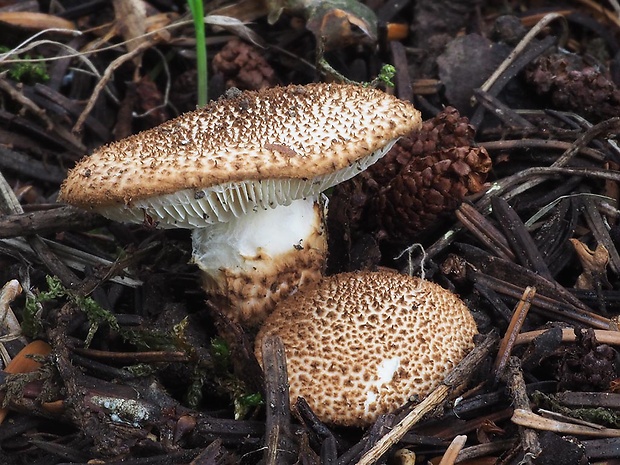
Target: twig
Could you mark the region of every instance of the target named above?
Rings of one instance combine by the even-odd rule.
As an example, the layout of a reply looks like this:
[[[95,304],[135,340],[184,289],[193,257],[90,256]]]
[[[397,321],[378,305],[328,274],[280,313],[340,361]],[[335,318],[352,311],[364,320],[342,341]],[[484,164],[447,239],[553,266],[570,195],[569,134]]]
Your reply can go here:
[[[620,346],[620,331],[598,329],[594,329],[594,335],[599,343]],[[530,344],[535,338],[546,332],[548,330],[537,330],[535,331],[525,332],[518,335],[514,345]],[[577,338],[572,328],[564,328],[562,331],[562,342],[575,342]]]
[[[596,428],[588,426],[569,423],[559,421],[548,418],[545,418],[530,411],[522,409],[515,409],[514,413],[511,420],[515,424],[533,429],[550,431],[561,434],[578,435],[597,437],[620,437],[620,429],[604,428]]]
[[[284,345],[278,335],[268,337],[264,340],[261,348],[265,375],[266,432],[264,461],[266,465],[291,464],[296,461],[296,446],[291,433],[290,405],[289,400],[288,380]]]
[[[568,141],[530,138],[525,138],[516,140],[508,139],[478,142],[478,145],[490,151],[500,151],[524,149],[533,149],[531,148],[550,150],[548,149],[566,151],[572,147],[573,143]],[[598,161],[602,161],[606,158],[600,151],[590,147],[581,147],[579,153]]]
[[[153,46],[152,42],[148,41],[142,43],[134,49],[124,54],[112,61],[106,69],[103,75],[95,87],[87,104],[72,129],[73,132],[77,133],[81,132],[83,126],[88,116],[92,110],[101,92],[106,86],[115,71],[126,62],[131,60]]]
[[[23,290],[18,280],[14,279],[4,284],[0,292],[0,326],[2,329],[2,335],[0,339],[0,342],[4,342],[15,339],[19,339],[24,346],[29,342],[22,334],[20,321],[17,318],[10,306],[14,299],[21,294]]]
[[[535,308],[546,310],[554,316],[562,321],[575,322],[591,326],[598,329],[607,329],[615,327],[614,321],[599,315],[593,312],[582,309],[561,301],[549,297],[538,294],[533,299],[533,311],[541,312]],[[502,294],[518,299],[524,293],[524,288],[499,279],[494,276],[480,272],[476,272],[471,275],[471,280],[475,283],[480,283]]]
[[[586,131],[549,167],[536,167],[527,169],[502,179],[492,184],[480,199],[475,203],[475,207],[483,214],[488,214],[490,210],[490,199],[494,196],[500,196],[507,200],[516,196],[542,183],[550,176],[561,174],[565,174],[616,180],[620,179],[620,173],[607,170],[568,168],[563,168],[579,151],[597,137],[617,132],[620,128],[620,117],[614,117],[599,123]],[[462,229],[461,225],[456,225],[442,236],[426,250],[427,258],[431,259],[438,254],[454,241],[457,233]],[[421,259],[419,258],[412,262],[419,269]]]
[[[453,440],[447,449],[438,465],[455,465],[456,461],[458,455],[467,441],[467,435],[457,435]]]
[[[371,465],[382,456],[394,445],[420,420],[429,412],[445,401],[445,400],[453,388],[461,384],[470,376],[473,371],[483,360],[497,341],[497,337],[493,332],[486,336],[484,340],[457,365],[446,377],[440,386],[435,389],[394,427],[391,432],[386,435],[359,460],[358,465]]]
[[[62,182],[66,176],[66,171],[58,167],[40,161],[23,153],[15,151],[0,145],[0,169],[9,169],[13,172],[18,172],[26,177],[37,179],[47,182],[58,183]]]
[[[469,204],[464,202],[455,212],[457,218],[469,232],[476,236],[477,239],[484,244],[494,253],[499,257],[509,261],[514,261],[515,257],[505,237],[488,219]]]
[[[524,380],[519,358],[515,357],[510,357],[507,366],[505,377],[508,389],[509,389],[515,410],[520,410],[524,412],[531,412],[529,399],[527,395],[526,385]],[[535,432],[528,428],[520,428],[521,446],[525,454],[524,460],[528,463],[534,463],[531,459],[535,459],[541,454],[542,450],[537,436]]]
[[[582,147],[587,146],[591,141],[600,136],[615,135],[620,128],[620,117],[614,117],[597,124],[593,126],[582,134],[575,142],[572,147],[565,152],[561,157],[552,164],[552,167],[562,166],[568,163]]]
[[[561,44],[565,42],[568,34],[568,26],[566,20],[562,15],[555,13],[549,13],[542,18],[521,40],[500,66],[496,70],[481,87],[481,91],[488,91],[495,82],[525,49],[527,46],[535,37],[539,33],[549,24],[553,21],[560,20],[562,27],[562,36],[559,42]]]
[[[528,286],[525,290],[515,310],[506,333],[501,341],[495,365],[495,381],[498,382],[501,377],[505,367],[508,362],[511,353],[529,310],[531,307],[533,298],[536,294],[536,289]]]
[[[586,197],[578,199],[582,211],[583,211],[586,221],[592,232],[598,244],[603,245],[609,254],[609,265],[613,272],[617,274],[620,272],[620,256],[612,239],[609,232],[606,223],[592,198]]]
[[[84,272],[88,266],[104,266],[113,267],[114,263],[103,258],[45,239],[42,241],[59,256],[63,259],[67,266],[78,271]],[[6,248],[18,253],[26,255],[36,253],[32,247],[22,238],[11,238],[9,239],[0,239],[0,249]],[[129,287],[136,288],[142,286],[142,281],[132,277],[128,272],[126,276],[115,276],[110,278],[110,280]]]
[[[79,280],[55,254],[48,248],[46,243],[36,234],[31,236],[27,236],[26,240],[39,259],[41,260],[51,273],[59,278],[65,287],[71,288],[77,284]],[[0,209],[9,214],[20,214],[24,211],[4,176],[0,172],[0,196],[2,199],[2,206]]]
[[[504,125],[509,128],[519,128],[524,131],[533,131],[536,127],[522,116],[507,105],[499,100],[496,96],[480,89],[474,89],[474,94],[476,99],[480,106],[473,118],[469,121],[474,127],[478,127],[480,122],[475,120],[479,110],[481,116],[477,118],[481,120],[484,110],[488,111],[495,117],[501,120]]]
[[[463,252],[465,258],[475,269],[468,268],[468,273],[472,272],[472,280],[476,281],[479,276],[493,288],[518,299],[526,286],[536,286],[538,294],[545,297],[540,301],[557,302],[555,306],[556,310],[565,309],[585,315],[589,320],[602,322],[606,325],[600,329],[609,329],[609,322],[607,318],[603,318],[598,315],[594,315],[591,309],[564,287],[555,281],[550,281],[539,275],[533,271],[514,263],[491,255],[474,246],[466,244],[461,244],[457,247]]]
[[[54,126],[53,122],[47,117],[46,112],[30,99],[14,87],[6,79],[0,79],[0,89],[7,93],[13,100],[23,106],[27,110],[36,116],[45,123],[47,131],[51,130]]]
[[[578,2],[582,4],[587,6],[595,12],[598,13],[603,14],[607,19],[615,24],[616,28],[620,28],[620,8],[616,0],[609,0],[613,7],[615,11],[613,12],[602,6],[600,2],[592,0],[578,0]]]
[[[522,265],[538,274],[549,281],[554,283],[554,279],[546,264],[542,258],[541,254],[535,242],[519,217],[512,207],[503,199],[499,197],[492,197],[491,202],[494,216],[497,218],[512,249],[517,259]]]
[[[86,348],[76,348],[72,351],[75,353],[91,359],[100,360],[124,365],[143,363],[168,363],[181,362],[185,363],[193,361],[187,353],[183,351],[150,351],[128,352],[116,352]]]
[[[511,439],[503,440],[490,442],[468,447],[461,450],[457,458],[458,462],[464,461],[501,453],[514,446],[515,441]]]
[[[0,238],[7,238],[35,234],[47,234],[61,231],[74,230],[77,228],[84,230],[90,230],[107,223],[109,221],[99,215],[82,210],[69,206],[62,206],[48,210],[41,210],[34,212],[13,214],[0,217]]]

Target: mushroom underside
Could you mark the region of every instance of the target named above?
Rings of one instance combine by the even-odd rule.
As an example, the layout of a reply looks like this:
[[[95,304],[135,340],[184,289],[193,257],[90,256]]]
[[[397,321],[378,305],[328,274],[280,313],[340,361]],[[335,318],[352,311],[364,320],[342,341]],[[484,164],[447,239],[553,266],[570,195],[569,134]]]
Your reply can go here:
[[[122,207],[115,204],[96,207],[97,212],[115,221],[141,223],[147,220],[162,228],[198,228],[221,222],[227,222],[251,213],[276,207],[280,205],[289,205],[292,201],[315,196],[327,189],[351,178],[379,160],[393,146],[397,139],[391,139],[380,149],[340,170],[313,178],[249,180],[240,182],[230,182],[203,189],[185,189],[173,193],[141,199],[132,200]]]

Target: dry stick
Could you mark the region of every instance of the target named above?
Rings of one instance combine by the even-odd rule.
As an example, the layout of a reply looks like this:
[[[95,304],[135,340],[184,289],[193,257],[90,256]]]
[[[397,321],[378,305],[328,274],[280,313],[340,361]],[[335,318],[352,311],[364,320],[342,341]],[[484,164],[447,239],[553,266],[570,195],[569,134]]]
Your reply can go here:
[[[477,99],[480,104],[476,109],[469,122],[476,128],[480,126],[486,112],[502,120],[505,126],[514,127],[521,121],[517,111],[513,110],[496,98],[504,88],[518,73],[557,43],[556,37],[550,35],[535,42],[530,42],[521,54],[517,57],[510,64],[493,83],[487,91],[480,89],[475,89],[472,104]],[[528,122],[524,127],[525,130],[532,129],[532,125]]]
[[[29,342],[21,333],[21,326],[20,322],[11,308],[10,304],[23,292],[23,290],[18,280],[14,279],[5,283],[0,291],[0,323],[1,333],[0,342],[6,342],[11,340],[18,339],[25,346]],[[4,345],[0,343],[0,350],[4,350]]]
[[[609,0],[609,3],[615,8],[615,13],[606,8],[603,7],[600,2],[592,0],[576,0],[581,4],[585,5],[597,13],[603,14],[607,20],[614,23],[617,28],[620,27],[620,6],[616,0]]]
[[[578,200],[581,206],[587,223],[597,242],[605,247],[609,255],[609,265],[612,271],[617,275],[620,271],[620,256],[608,230],[607,225],[595,203],[594,199],[589,197],[585,197]]]
[[[559,150],[565,151],[571,148],[573,144],[571,142],[559,140],[537,139],[525,138],[527,139],[508,140],[508,139],[493,141],[478,142],[477,145],[483,147],[489,151],[512,150],[532,148],[538,149]],[[581,147],[579,153],[598,161],[603,161],[605,158],[601,151],[588,147]]]
[[[485,281],[488,285],[502,293],[510,295],[518,299],[527,285],[533,285],[537,287],[539,293],[545,296],[540,299],[552,304],[552,308],[561,309],[568,307],[569,311],[579,314],[578,319],[585,317],[587,321],[593,320],[604,324],[604,326],[595,326],[601,329],[610,329],[610,320],[592,312],[590,308],[557,282],[548,280],[533,271],[515,263],[493,256],[473,246],[465,244],[460,244],[459,249],[468,263],[473,266],[467,267],[467,272],[471,277],[472,281]]]
[[[371,465],[381,457],[393,446],[400,441],[407,432],[428,413],[444,402],[453,388],[463,383],[488,354],[497,341],[497,334],[489,333],[482,342],[473,350],[445,377],[444,381],[406,415],[389,433],[384,436],[367,452],[361,458],[357,465]]]
[[[515,254],[517,261],[527,268],[530,269],[549,281],[554,283],[554,278],[543,258],[534,240],[516,212],[505,200],[500,197],[495,197],[491,199],[494,217],[498,220],[506,238],[511,245],[511,248]]]
[[[458,455],[467,441],[467,435],[457,435],[453,440],[447,449],[438,465],[454,465],[456,461]]]
[[[506,369],[505,377],[507,386],[510,392],[513,404],[515,408],[525,411],[530,411],[530,402],[527,396],[526,386],[518,357],[510,357]],[[542,451],[538,438],[535,432],[528,428],[520,428],[521,445],[525,455],[523,461],[526,463],[532,463],[532,459],[536,459]]]
[[[527,286],[516,308],[507,330],[500,344],[495,365],[495,382],[499,381],[502,375],[516,341],[526,317],[532,304],[533,299],[536,294],[536,288]]]
[[[599,343],[620,346],[620,331],[597,329],[593,329],[596,338]],[[514,345],[530,344],[535,338],[540,336],[548,330],[537,330],[519,334]],[[564,328],[562,331],[562,342],[575,342],[577,338],[572,328]]]
[[[525,409],[515,409],[513,416],[511,419],[513,423],[527,428],[550,431],[561,434],[578,435],[597,437],[620,437],[620,429],[602,428],[563,422],[543,417]]]
[[[495,454],[501,453],[513,447],[515,443],[515,441],[511,439],[507,440],[503,440],[480,444],[468,447],[461,450],[457,458],[458,462],[484,457]]]
[[[66,170],[59,167],[43,161],[19,151],[12,150],[4,146],[0,146],[0,170],[5,169],[9,169],[13,172],[17,172],[24,175],[25,177],[32,178],[52,183],[59,184],[66,178]]]
[[[77,133],[81,132],[83,126],[88,116],[92,110],[101,92],[105,87],[111,78],[114,71],[127,62],[153,46],[153,42],[149,41],[142,43],[130,52],[124,54],[112,61],[97,84],[86,106],[72,129],[73,132]]]
[[[34,94],[43,98],[42,106],[45,108],[52,108],[56,105],[61,106],[70,118],[78,117],[82,109],[82,104],[78,101],[65,96],[59,92],[48,86],[40,84],[36,84],[34,88]],[[85,122],[86,127],[95,135],[102,140],[108,140],[110,137],[110,131],[106,125],[94,116],[89,116]],[[63,170],[64,173],[63,180],[66,175],[66,170]]]
[[[473,434],[477,431],[484,428],[488,424],[495,424],[509,420],[513,412],[513,408],[507,407],[500,410],[494,410],[490,413],[482,414],[463,422],[454,423],[450,422],[443,427],[439,427],[439,429],[434,429],[433,438],[443,441],[447,441],[457,435],[464,435]],[[455,402],[451,409],[455,413],[455,407],[458,408],[459,403]],[[432,423],[433,419],[428,419]],[[406,442],[408,437],[405,437]]]
[[[494,253],[499,257],[509,261],[514,261],[515,257],[505,237],[488,219],[469,204],[464,203],[454,212],[457,218],[470,233],[477,237],[479,241],[486,245],[488,249]]]
[[[612,175],[604,170],[589,170],[561,167],[567,163],[584,147],[594,139],[604,134],[611,134],[620,130],[620,117],[614,117],[597,124],[588,129],[572,144],[571,148],[567,150],[548,168],[542,167],[530,168],[495,182],[474,205],[483,214],[489,213],[490,197],[500,195],[507,200],[540,184],[546,180],[548,176],[555,174],[569,174],[585,176],[593,176],[592,172],[597,172],[596,177],[617,180],[620,174],[616,172]],[[459,225],[455,225],[427,249],[424,259],[431,259],[453,242],[457,233],[463,228]],[[418,257],[411,265],[419,269],[422,258]],[[514,186],[523,181],[524,183],[508,191]],[[528,181],[529,178],[535,178]]]
[[[7,82],[0,78],[0,88],[9,94],[10,97],[20,104],[39,119],[45,123],[46,130],[51,132],[53,130],[65,140],[70,143],[75,147],[85,150],[85,146],[72,134],[62,126],[54,123],[48,116],[45,110],[39,106],[21,92],[16,89]]]
[[[578,138],[570,149],[565,152],[562,156],[551,165],[553,167],[558,167],[567,164],[576,154],[581,148],[586,146],[594,139],[600,135],[607,134],[614,134],[620,127],[620,117],[614,117],[597,124],[591,127]]]
[[[72,349],[75,354],[83,355],[89,359],[99,361],[111,362],[119,364],[158,363],[191,362],[190,357],[185,351],[151,351],[129,352],[121,352],[92,349],[76,348]]]
[[[109,221],[99,215],[82,210],[69,206],[61,206],[48,210],[39,210],[35,212],[13,214],[0,217],[0,238],[7,238],[35,234],[47,234],[62,231],[79,229],[84,230],[90,230],[103,225]]]
[[[404,45],[397,41],[390,41],[389,45],[392,58],[392,63],[394,63],[396,69],[396,73],[394,80],[398,98],[407,101],[413,101],[412,79],[410,75],[407,63],[408,61]]]
[[[493,94],[479,90],[481,89],[474,89],[474,94],[477,101],[480,105],[470,120],[470,123],[477,129],[484,116],[485,111],[500,119],[502,125],[511,128],[519,128],[525,132],[535,130],[535,126],[517,112],[504,103]],[[507,82],[517,74],[519,68],[503,76],[503,80]],[[536,57],[542,53],[542,49],[546,50],[550,45],[541,44],[537,51]],[[528,56],[523,56],[528,62],[532,59]],[[553,38],[550,39],[553,43]],[[541,50],[539,54],[538,50]]]
[[[615,326],[615,321],[601,316],[593,312],[579,308],[569,303],[553,299],[553,298],[541,295],[536,295],[533,300],[533,305],[549,312],[557,316],[566,320],[573,321],[597,328],[606,330]],[[515,298],[520,298],[523,292],[523,288],[513,284],[501,280],[493,276],[480,272],[475,272],[473,281],[486,286],[491,289],[502,294]]]
[[[44,122],[48,131],[51,131],[54,126],[53,122],[49,118],[44,110],[5,80],[0,78],[0,89],[7,93],[13,100],[23,106],[24,108]]]
[[[488,92],[491,87],[495,82],[527,47],[527,46],[535,37],[539,33],[549,24],[556,19],[560,20],[562,25],[562,36],[558,43],[562,44],[566,41],[568,34],[568,27],[566,19],[562,15],[555,13],[551,13],[544,16],[523,38],[509,55],[480,88],[483,92]]]
[[[595,407],[617,409],[620,404],[620,393],[608,392],[587,392],[581,391],[577,392],[566,391],[555,393],[553,396],[554,400],[566,407],[577,407],[582,408]]]
[[[576,418],[556,412],[545,409],[539,408],[537,410],[540,415],[544,418],[548,418],[559,421],[586,426],[589,427],[600,430],[606,428],[599,424],[591,422]]]
[[[88,267],[95,267],[104,266],[109,268],[110,272],[117,272],[116,276],[108,273],[109,279],[114,282],[130,287],[136,288],[144,284],[139,280],[134,278],[123,268],[117,269],[118,262],[113,262],[98,256],[58,243],[45,239],[41,239],[43,243],[69,267],[81,272],[85,272]],[[0,250],[5,253],[22,255],[31,261],[37,258],[36,252],[28,242],[22,238],[18,238],[0,239]],[[119,271],[123,271],[124,275],[118,275]]]
[[[266,434],[264,460],[265,465],[274,465],[294,463],[296,458],[296,446],[292,436],[287,370],[284,346],[280,337],[276,335],[265,338],[261,346],[265,376]]]
[[[70,288],[76,285],[79,281],[77,277],[49,248],[42,238],[36,235],[26,237],[26,240],[37,256],[44,264],[53,275],[57,276],[65,287]],[[0,206],[0,211],[10,214],[20,214],[24,212],[22,207],[4,176],[0,172],[0,202],[3,202]]]
[[[14,58],[8,58],[18,54],[23,54],[28,51],[43,45],[53,45],[68,51],[68,54],[42,58],[37,58],[36,62],[49,62],[75,58],[82,60],[88,67],[95,76],[99,76],[98,71],[91,61],[86,58],[88,55],[92,55],[112,50],[116,50],[134,41],[153,36],[155,41],[165,31],[182,28],[193,24],[193,19],[180,19],[165,26],[149,31],[138,37],[101,47],[97,47],[82,51],[78,51],[71,47],[60,42],[48,40],[42,40],[34,41],[34,39],[47,32],[64,32],[76,36],[82,36],[83,32],[72,30],[50,28],[40,32],[30,37],[19,45],[8,52],[0,54],[0,63],[5,64],[10,64],[36,61],[32,59]]]

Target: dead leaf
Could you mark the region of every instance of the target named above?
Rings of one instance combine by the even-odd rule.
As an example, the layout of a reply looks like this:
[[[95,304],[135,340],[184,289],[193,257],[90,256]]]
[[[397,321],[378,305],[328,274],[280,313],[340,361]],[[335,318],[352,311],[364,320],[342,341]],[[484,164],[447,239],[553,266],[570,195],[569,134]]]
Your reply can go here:
[[[53,29],[64,29],[75,30],[76,28],[73,22],[57,16],[36,12],[16,12],[0,12],[0,22],[4,22],[12,25],[26,29],[38,30]]]
[[[289,4],[303,4],[304,12],[307,22],[306,27],[317,37],[317,42],[321,42],[325,50],[332,50],[356,44],[371,44],[377,41],[377,19],[375,13],[364,4],[356,0],[338,0],[302,2],[297,0]]]
[[[219,15],[207,15],[205,18],[205,23],[215,28],[220,28],[225,30],[264,49],[264,41],[242,21],[234,17]]]
[[[598,288],[602,285],[606,287],[611,287],[607,277],[607,266],[609,262],[609,252],[602,244],[598,244],[595,250],[592,250],[586,245],[577,239],[571,238],[570,240],[575,250],[583,268],[583,271],[575,283],[575,289],[594,290]]]
[[[13,374],[18,373],[28,373],[38,370],[41,366],[41,364],[29,356],[34,355],[45,356],[51,354],[51,346],[45,342],[40,340],[37,340],[32,342],[22,349],[11,361],[4,370],[4,372]],[[8,413],[8,408],[0,408],[0,424],[2,424]],[[4,400],[4,392],[0,396]]]
[[[223,16],[240,21],[252,21],[266,15],[270,24],[275,23],[283,12],[302,17],[306,20],[306,27],[315,35],[317,42],[325,50],[335,49],[354,44],[374,43],[377,39],[377,19],[374,11],[359,0],[242,0],[233,4],[223,6],[213,11],[211,16]]]

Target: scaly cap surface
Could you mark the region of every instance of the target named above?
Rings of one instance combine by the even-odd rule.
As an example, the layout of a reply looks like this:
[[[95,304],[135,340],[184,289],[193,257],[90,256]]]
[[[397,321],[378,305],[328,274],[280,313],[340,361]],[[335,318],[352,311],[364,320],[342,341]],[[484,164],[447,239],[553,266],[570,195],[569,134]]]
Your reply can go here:
[[[198,110],[184,114],[159,126],[103,147],[81,160],[69,174],[61,188],[60,201],[87,208],[92,208],[113,219],[141,222],[148,216],[165,227],[178,226],[185,227],[230,220],[257,208],[265,209],[313,195],[353,176],[374,162],[388,150],[396,139],[421,125],[420,114],[412,105],[376,89],[351,85],[329,84],[306,84],[244,92],[233,98],[218,100]]]
[[[280,303],[264,323],[257,336],[255,352],[260,361],[262,339],[274,333],[282,338],[286,351],[291,403],[302,395],[321,420],[328,423],[350,426],[363,426],[375,421],[380,414],[391,412],[402,406],[413,396],[425,396],[443,380],[445,376],[473,347],[473,337],[477,332],[476,324],[464,303],[451,292],[431,282],[391,271],[345,273],[326,278],[315,287],[298,292]]]

